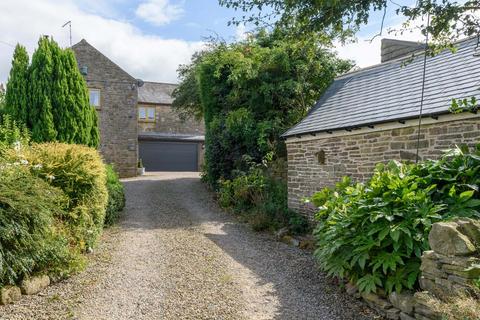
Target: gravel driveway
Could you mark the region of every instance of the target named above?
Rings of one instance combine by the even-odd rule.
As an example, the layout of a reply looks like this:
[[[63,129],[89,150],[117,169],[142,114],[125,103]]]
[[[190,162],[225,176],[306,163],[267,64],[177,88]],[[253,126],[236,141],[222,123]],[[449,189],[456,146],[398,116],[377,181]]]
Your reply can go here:
[[[284,319],[368,319],[372,316],[363,305],[343,293],[317,270],[311,254],[273,240],[271,236],[253,232],[245,225],[218,209],[196,173],[158,173],[124,181],[126,187],[127,203],[125,213],[119,226],[106,231],[100,246],[91,256],[87,271],[49,287],[40,295],[22,298],[20,302],[12,306],[0,307],[0,319]]]

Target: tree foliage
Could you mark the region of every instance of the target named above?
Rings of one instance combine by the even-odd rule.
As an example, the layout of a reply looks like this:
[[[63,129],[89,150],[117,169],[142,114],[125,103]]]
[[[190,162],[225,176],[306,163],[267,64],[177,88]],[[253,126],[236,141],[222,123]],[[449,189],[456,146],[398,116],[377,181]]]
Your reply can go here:
[[[204,52],[198,52],[193,55],[190,64],[182,65],[177,69],[180,81],[179,86],[173,91],[172,96],[174,99],[172,106],[181,119],[185,120],[186,119],[193,118],[199,120],[203,118],[203,111],[198,90],[197,84],[196,67],[200,62],[201,57],[204,55]]]
[[[2,85],[0,83],[0,118],[4,112],[5,114],[5,109],[6,105],[5,102],[5,90],[4,90]]]
[[[269,33],[263,31],[242,42],[231,44],[220,42],[211,44],[210,49],[199,56],[189,68],[188,87],[197,89],[201,109],[206,125],[206,157],[205,178],[212,186],[216,186],[220,178],[231,179],[237,170],[248,170],[243,156],[247,155],[256,163],[260,163],[268,154],[273,154],[273,158],[285,155],[284,144],[279,137],[285,130],[300,120],[333,80],[335,76],[351,68],[350,62],[339,59],[327,49],[316,36],[304,41],[292,42],[286,39],[280,30]],[[188,85],[185,80],[182,84]]]
[[[297,34],[308,32],[326,33],[333,37],[339,37],[344,39],[356,33],[361,26],[368,23],[372,11],[383,11],[389,9],[395,10],[396,14],[405,17],[404,29],[408,29],[416,19],[430,15],[431,22],[428,27],[426,21],[420,25],[420,29],[424,35],[427,31],[432,37],[433,42],[444,43],[450,43],[460,37],[478,35],[480,31],[480,22],[478,15],[480,0],[469,0],[462,2],[443,0],[416,0],[414,5],[400,5],[388,0],[347,0],[331,1],[293,0],[289,1],[279,0],[218,0],[221,5],[233,9],[252,13],[239,20],[231,20],[236,24],[247,22],[262,25],[271,23],[285,27]]]
[[[54,40],[47,37],[41,37],[38,43],[38,47],[32,57],[32,62],[28,66],[28,56],[24,47],[17,45],[7,86],[6,103],[6,113],[10,114],[17,122],[24,123],[31,130],[32,138],[35,142],[57,141],[82,144],[95,147],[99,145],[99,137],[96,110],[90,105],[86,84],[78,69],[74,54],[70,49],[61,49]]]
[[[27,86],[29,82],[28,77],[29,57],[25,47],[18,44],[17,45],[14,52],[10,74],[6,87],[5,101],[5,112],[11,115],[15,119],[21,123],[26,124],[27,120],[28,90]]]

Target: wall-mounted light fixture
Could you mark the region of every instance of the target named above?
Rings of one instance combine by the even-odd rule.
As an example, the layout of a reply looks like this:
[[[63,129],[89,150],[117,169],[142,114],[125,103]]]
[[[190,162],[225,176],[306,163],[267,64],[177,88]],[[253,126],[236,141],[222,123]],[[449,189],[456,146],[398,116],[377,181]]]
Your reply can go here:
[[[85,76],[89,75],[88,74],[88,66],[84,65],[82,67],[81,65],[80,72],[81,74]]]

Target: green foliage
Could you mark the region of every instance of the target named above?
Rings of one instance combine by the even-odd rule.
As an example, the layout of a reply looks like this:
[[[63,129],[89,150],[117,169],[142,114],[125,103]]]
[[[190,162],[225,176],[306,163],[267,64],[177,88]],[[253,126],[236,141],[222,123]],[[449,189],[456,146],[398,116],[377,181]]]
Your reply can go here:
[[[241,172],[237,172],[237,176],[231,180],[223,180],[220,185],[218,194],[219,204],[223,207],[231,210],[236,213],[244,216],[250,223],[255,231],[259,231],[267,229],[273,230],[288,226],[291,232],[297,234],[304,233],[308,228],[308,223],[304,218],[289,210],[287,204],[287,189],[286,182],[281,179],[275,178],[268,174],[264,168],[257,166],[251,168],[247,173]]]
[[[29,91],[27,103],[28,113],[28,125],[32,133],[32,139],[37,142],[50,141],[55,141],[57,137],[57,132],[55,129],[52,108],[52,74],[54,69],[51,44],[48,37],[41,37],[38,43],[38,47],[32,57],[32,63],[29,69],[29,81],[27,85]]]
[[[8,81],[6,86],[5,105],[5,113],[9,114],[17,121],[23,124],[27,124],[28,89],[28,82],[29,84],[28,75],[29,57],[26,48],[18,44],[17,45],[14,52],[13,59]]]
[[[2,153],[2,151],[12,147],[24,145],[28,145],[30,141],[30,136],[28,131],[23,124],[17,124],[8,114],[3,116],[0,120],[0,156]]]
[[[34,145],[13,156],[22,159],[30,163],[32,173],[48,182],[53,186],[61,189],[68,198],[68,205],[64,215],[60,218],[68,227],[71,242],[81,250],[94,246],[103,228],[108,197],[106,183],[106,169],[97,151],[89,147],[78,145],[70,145],[59,143],[46,143]]]
[[[273,153],[272,159],[285,157],[285,147],[280,135],[287,129],[299,121],[330,84],[335,76],[349,69],[352,64],[338,58],[326,49],[321,40],[314,36],[307,40],[295,42],[285,39],[281,30],[275,30],[270,33],[262,31],[243,42],[231,44],[221,43],[211,43],[208,51],[202,53],[190,68],[195,75],[190,75],[189,80],[195,77],[206,127],[206,160],[204,180],[216,189],[219,178],[232,179],[234,170],[248,171],[248,167],[243,160],[243,156],[247,155],[256,163],[261,163],[267,154]]]
[[[316,237],[318,246],[315,255],[321,267],[331,275],[346,278],[356,283],[361,291],[369,292],[381,287],[388,292],[416,288],[419,271],[420,257],[423,251],[428,250],[428,234],[433,223],[451,218],[455,216],[480,217],[480,202],[478,190],[480,179],[480,152],[476,150],[470,154],[466,148],[457,148],[436,161],[427,161],[417,165],[394,162],[378,165],[371,179],[365,183],[353,183],[346,177],[332,189],[327,188],[313,196],[312,200],[319,210],[316,216],[318,225],[314,233]]]
[[[6,101],[6,112],[12,116],[17,122],[25,123],[31,131],[33,140],[37,142],[58,141],[69,143],[74,143],[97,147],[99,142],[96,110],[89,103],[86,84],[78,69],[74,54],[70,49],[61,49],[55,41],[46,37],[41,37],[38,43],[38,47],[32,57],[31,66],[28,65],[28,56],[24,48],[18,45],[15,52],[7,88]]]
[[[256,229],[275,228],[291,224],[293,232],[302,232],[307,225],[305,221],[287,210],[286,181],[269,172],[275,163],[286,157],[286,147],[280,135],[305,116],[309,109],[327,88],[336,76],[352,68],[350,62],[339,59],[329,51],[320,38],[315,36],[299,41],[290,41],[279,28],[271,32],[261,31],[244,41],[231,44],[216,41],[210,42],[208,48],[194,56],[190,65],[182,66],[179,70],[182,82],[174,93],[175,98],[174,107],[182,117],[204,117],[206,129],[205,160],[203,180],[219,193],[219,200],[222,206],[244,214]]]
[[[94,245],[104,225],[105,209],[107,205],[107,187],[106,170],[97,151],[85,146],[54,143],[28,145],[28,136],[15,126],[8,116],[3,119],[4,124],[0,126],[0,140],[5,142],[0,157],[0,286],[17,283],[25,277],[38,273],[48,273],[57,277],[64,277],[82,268],[85,261],[81,253]],[[123,193],[116,174],[109,168],[108,190],[112,190],[111,195],[114,199],[109,209],[123,205]],[[9,148],[13,140],[13,148]]]
[[[203,110],[200,99],[197,83],[196,68],[199,63],[201,58],[204,53],[202,52],[197,52],[192,56],[191,63],[186,65],[180,65],[177,71],[180,81],[179,86],[173,91],[172,96],[174,100],[172,104],[172,109],[179,115],[180,119],[185,120],[191,118],[198,120],[203,119]]]
[[[1,118],[3,113],[5,113],[6,104],[5,103],[5,92],[2,85],[0,85],[0,118]]]
[[[47,271],[57,275],[62,275],[73,270],[78,259],[70,250],[68,240],[63,230],[64,226],[58,218],[64,216],[67,205],[67,199],[61,190],[52,186],[48,183],[32,175],[27,167],[18,163],[14,164],[1,162],[0,169],[0,286],[17,283],[21,279],[34,273]]]
[[[106,209],[105,224],[107,226],[113,225],[118,219],[121,211],[125,205],[125,200],[124,189],[123,185],[120,181],[118,175],[114,169],[112,165],[107,165],[106,168],[107,185],[108,195],[108,201]]]
[[[342,39],[348,38],[355,34],[361,26],[368,23],[373,11],[385,11],[392,6],[397,15],[403,16],[405,21],[401,29],[403,31],[419,28],[422,33],[429,33],[433,42],[446,44],[460,38],[479,35],[480,31],[478,16],[480,8],[480,1],[476,0],[461,1],[435,0],[423,0],[405,4],[399,4],[385,0],[349,0],[327,1],[295,0],[288,1],[280,0],[218,0],[221,5],[232,9],[252,13],[239,20],[234,18],[231,23],[238,24],[246,22],[258,25],[269,25],[274,24],[287,30],[294,36],[309,36],[304,34],[314,32],[327,35],[331,38],[338,37]],[[431,16],[430,26],[423,22],[419,27],[417,21],[428,14]]]
[[[466,98],[462,99],[452,99],[452,102],[450,108],[449,106],[449,111],[452,113],[456,114],[464,112],[469,112],[476,113],[478,110],[478,105],[476,97],[472,97],[469,99]]]

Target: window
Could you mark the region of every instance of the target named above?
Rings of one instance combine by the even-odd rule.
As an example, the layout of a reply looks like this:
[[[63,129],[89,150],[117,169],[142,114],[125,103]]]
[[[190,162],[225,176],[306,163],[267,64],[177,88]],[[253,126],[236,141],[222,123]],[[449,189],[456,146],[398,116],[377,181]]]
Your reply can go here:
[[[139,119],[139,120],[143,121],[154,122],[156,117],[155,113],[155,107],[139,107],[138,115]]]
[[[89,89],[89,94],[90,104],[94,106],[95,108],[99,109],[101,104],[100,103],[100,90],[96,89]]]

